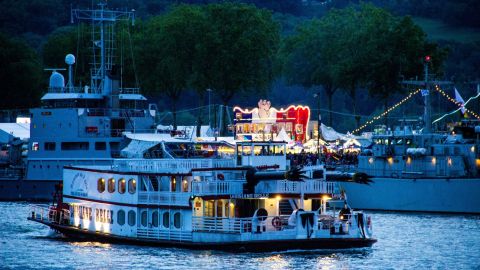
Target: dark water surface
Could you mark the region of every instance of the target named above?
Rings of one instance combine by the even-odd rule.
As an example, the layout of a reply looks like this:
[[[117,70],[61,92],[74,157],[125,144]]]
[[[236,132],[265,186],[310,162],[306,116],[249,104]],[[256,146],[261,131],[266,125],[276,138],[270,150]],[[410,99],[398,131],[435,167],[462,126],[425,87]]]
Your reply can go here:
[[[71,242],[54,235],[47,227],[26,220],[32,204],[24,203],[0,202],[0,269],[143,269],[147,268],[158,269],[273,269],[480,269],[480,216],[468,215],[415,214],[372,212],[374,234],[378,241],[371,249],[312,251],[307,252],[297,251],[269,253],[249,253],[235,254],[216,251],[196,251],[174,248],[160,248],[128,245],[85,242]]]

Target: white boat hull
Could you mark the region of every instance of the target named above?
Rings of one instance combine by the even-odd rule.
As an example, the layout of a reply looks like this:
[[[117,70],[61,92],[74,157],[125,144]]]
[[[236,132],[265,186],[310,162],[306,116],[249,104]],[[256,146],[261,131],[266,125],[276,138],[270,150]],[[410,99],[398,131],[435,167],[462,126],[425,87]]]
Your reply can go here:
[[[346,191],[349,203],[351,207],[357,209],[380,210],[405,211],[437,212],[458,213],[480,213],[480,179],[417,179],[381,178],[372,178],[373,182],[369,185],[348,182],[340,183],[340,186]]]

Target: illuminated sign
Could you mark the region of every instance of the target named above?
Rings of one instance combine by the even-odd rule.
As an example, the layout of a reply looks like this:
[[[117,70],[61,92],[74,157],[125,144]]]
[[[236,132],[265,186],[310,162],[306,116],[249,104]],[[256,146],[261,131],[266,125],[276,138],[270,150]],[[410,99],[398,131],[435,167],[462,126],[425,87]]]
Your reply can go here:
[[[257,107],[251,110],[245,109],[238,107],[234,107],[234,118],[236,139],[239,140],[267,141],[274,140],[283,134],[290,140],[301,142],[305,142],[307,138],[308,123],[310,116],[310,111],[309,107],[300,105],[296,106],[290,106],[285,109],[278,109],[271,107],[270,101],[264,100],[259,100]]]

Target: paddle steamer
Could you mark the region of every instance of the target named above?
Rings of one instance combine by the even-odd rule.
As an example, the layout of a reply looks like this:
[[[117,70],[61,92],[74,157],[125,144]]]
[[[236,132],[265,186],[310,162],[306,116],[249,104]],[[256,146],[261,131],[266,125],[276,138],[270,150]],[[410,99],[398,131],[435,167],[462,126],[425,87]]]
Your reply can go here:
[[[310,166],[302,171],[298,168],[286,169],[286,144],[279,142],[239,142],[234,146],[221,142],[194,142],[190,140],[164,137],[140,151],[137,158],[115,159],[111,166],[68,166],[64,168],[62,189],[58,191],[56,204],[47,208],[36,208],[31,213],[30,220],[42,223],[69,237],[105,241],[128,242],[157,245],[169,245],[192,248],[244,251],[262,251],[294,249],[350,248],[371,246],[376,240],[372,238],[372,221],[365,213],[351,210],[341,194],[336,183],[326,181],[323,165]],[[142,141],[132,140],[129,144],[140,145]],[[220,152],[234,152],[230,157]],[[153,152],[157,153],[155,158],[148,158]]]

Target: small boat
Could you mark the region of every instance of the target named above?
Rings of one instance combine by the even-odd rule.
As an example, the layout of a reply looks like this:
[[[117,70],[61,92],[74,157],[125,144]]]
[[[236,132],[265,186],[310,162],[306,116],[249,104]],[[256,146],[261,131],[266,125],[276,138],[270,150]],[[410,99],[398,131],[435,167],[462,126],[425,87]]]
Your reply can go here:
[[[63,186],[58,186],[55,202],[51,207],[35,207],[28,219],[48,226],[52,229],[72,239],[182,247],[196,249],[215,249],[239,252],[243,251],[256,252],[290,250],[328,249],[369,247],[377,241],[372,237],[372,218],[361,211],[352,211],[336,183],[327,181],[323,165],[286,169],[286,144],[279,142],[238,142],[235,147],[223,142],[195,142],[184,139],[172,138],[159,141],[156,145],[149,142],[149,149],[162,152],[155,158],[133,158],[115,159],[112,166],[64,166]],[[234,155],[220,155],[217,149],[229,149],[233,150]],[[140,149],[138,141],[132,140],[131,144],[135,144]],[[206,154],[206,149],[213,150],[213,154]]]

